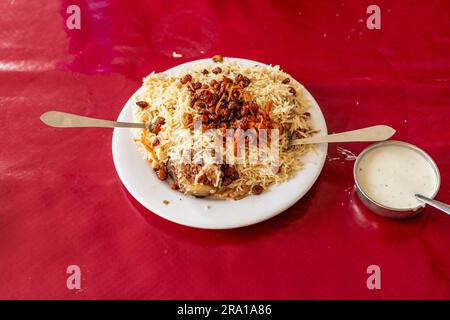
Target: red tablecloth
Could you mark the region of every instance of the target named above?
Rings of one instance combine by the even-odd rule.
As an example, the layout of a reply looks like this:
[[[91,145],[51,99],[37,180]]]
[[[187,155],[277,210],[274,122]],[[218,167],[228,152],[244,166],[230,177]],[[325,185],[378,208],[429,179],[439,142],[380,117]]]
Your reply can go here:
[[[116,174],[111,157],[111,129],[51,129],[38,120],[41,113],[53,109],[112,119],[117,116],[126,100],[140,85],[142,77],[153,70],[160,71],[184,62],[218,54],[252,59],[281,66],[310,90],[322,108],[331,133],[382,123],[397,128],[396,138],[416,144],[426,150],[437,161],[443,181],[437,198],[450,203],[450,25],[448,1],[375,1],[381,10],[381,30],[369,30],[366,25],[368,1],[114,1],[110,0],[58,1],[3,0],[0,9],[0,298],[148,298],[152,299],[191,298],[287,298],[450,298],[450,218],[428,207],[422,215],[407,221],[391,221],[374,215],[362,206],[353,191],[352,163],[331,144],[328,160],[318,181],[306,196],[289,210],[269,221],[241,229],[224,231],[197,230],[168,222],[146,210],[127,193]],[[66,28],[67,6],[77,3],[81,9],[81,31]],[[69,290],[66,285],[68,265],[79,265],[82,275],[81,290]],[[381,290],[369,290],[366,285],[368,265],[378,265],[381,270]],[[340,145],[356,154],[368,144]],[[182,54],[183,58],[172,58],[172,51]]]

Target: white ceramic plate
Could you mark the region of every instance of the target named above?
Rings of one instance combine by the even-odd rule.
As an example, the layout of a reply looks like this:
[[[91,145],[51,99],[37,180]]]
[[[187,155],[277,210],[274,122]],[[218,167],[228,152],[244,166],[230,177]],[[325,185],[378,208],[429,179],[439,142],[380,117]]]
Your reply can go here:
[[[151,167],[143,158],[137,147],[132,140],[132,131],[128,129],[116,128],[113,133],[112,148],[113,160],[120,179],[133,197],[149,210],[166,219],[187,226],[210,229],[224,229],[241,227],[257,223],[268,219],[282,212],[301,199],[312,186],[318,177],[323,167],[327,151],[327,144],[317,145],[317,153],[310,153],[301,158],[306,166],[287,182],[276,186],[272,186],[268,191],[256,196],[249,196],[239,201],[227,200],[217,200],[191,197],[172,190],[168,183],[159,181]],[[325,120],[319,106],[312,96],[305,90],[307,98],[311,101],[310,111],[314,127],[320,130],[321,134],[328,134]],[[133,122],[132,109],[135,99],[131,97],[122,109],[117,121],[124,121]],[[211,59],[203,59],[186,63],[167,70],[166,74],[173,74],[200,63],[212,63]],[[230,58],[245,66],[260,65],[266,64],[244,59]],[[168,200],[170,204],[164,205],[163,200]]]

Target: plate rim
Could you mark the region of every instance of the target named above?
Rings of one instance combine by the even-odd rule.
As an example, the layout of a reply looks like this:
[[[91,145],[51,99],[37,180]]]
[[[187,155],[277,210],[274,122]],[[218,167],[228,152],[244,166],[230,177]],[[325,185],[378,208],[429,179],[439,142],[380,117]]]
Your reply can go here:
[[[307,194],[320,176],[325,165],[328,148],[328,143],[320,144],[323,149],[318,165],[317,172],[311,181],[309,186],[299,193],[292,202],[287,202],[277,210],[268,215],[261,215],[261,217],[242,223],[232,223],[228,225],[200,225],[174,219],[166,214],[157,213],[158,209],[149,205],[145,200],[141,200],[134,192],[132,186],[125,177],[125,174],[118,163],[116,152],[119,139],[119,130],[115,128],[112,137],[112,155],[115,168],[121,182],[132,196],[137,201],[144,207],[152,213],[166,220],[182,225],[194,228],[215,230],[240,228],[259,223],[272,218],[282,213],[299,201]],[[301,85],[307,97],[312,103],[322,121],[323,128],[320,129],[328,135],[328,130],[325,118],[319,105],[311,93],[307,90],[305,86],[293,78],[296,81]],[[164,73],[169,74],[197,64],[206,63],[211,64],[211,59],[206,58],[186,62],[172,67],[160,73]],[[277,66],[247,59],[232,57],[226,57],[226,59],[240,63],[248,64],[252,64],[264,66]],[[134,97],[142,88],[141,85],[125,103],[120,112],[117,118],[118,122],[128,112],[127,107],[132,102]],[[180,197],[186,197],[191,200],[200,201],[201,199],[191,197],[180,193]],[[217,200],[220,201],[228,201],[233,204],[231,200]],[[270,190],[267,193],[275,192]],[[238,204],[240,200],[234,202]],[[139,151],[136,147],[138,153]],[[286,182],[279,185],[287,183]]]

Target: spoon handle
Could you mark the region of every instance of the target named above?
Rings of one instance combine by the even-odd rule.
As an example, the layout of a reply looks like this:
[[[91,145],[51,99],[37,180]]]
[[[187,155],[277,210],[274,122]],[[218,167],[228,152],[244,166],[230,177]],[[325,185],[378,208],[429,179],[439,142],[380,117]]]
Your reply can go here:
[[[323,136],[320,136],[308,138],[293,140],[290,145],[311,144],[331,142],[354,142],[377,141],[383,141],[389,139],[396,131],[392,128],[388,126],[384,125],[377,125],[356,130]]]
[[[41,115],[40,119],[47,125],[53,127],[63,128],[86,127],[107,127],[111,128],[115,127],[138,128],[144,128],[147,126],[143,123],[137,123],[119,122],[88,117],[73,114],[57,111],[50,111]]]
[[[448,214],[450,214],[450,206],[442,202],[431,199],[418,194],[416,194],[415,197],[421,201],[435,208]]]

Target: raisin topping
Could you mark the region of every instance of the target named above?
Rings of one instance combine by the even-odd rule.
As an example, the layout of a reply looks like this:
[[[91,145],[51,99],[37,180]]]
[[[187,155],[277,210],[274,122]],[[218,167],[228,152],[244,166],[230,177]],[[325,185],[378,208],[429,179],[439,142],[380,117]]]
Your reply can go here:
[[[136,105],[142,109],[144,109],[148,107],[149,106],[147,102],[143,101],[138,101],[137,100]]]
[[[258,185],[254,185],[252,188],[252,193],[256,195],[258,195],[262,193],[264,189],[263,188],[262,186]]]
[[[155,135],[159,135],[158,134],[161,130],[162,125],[166,124],[165,123],[165,119],[162,117],[158,117],[153,124],[151,130],[151,132],[155,134]]]
[[[296,95],[296,91],[293,87],[289,87],[289,92],[294,95]]]
[[[219,67],[217,67],[212,70],[212,71],[214,74],[218,74],[222,72],[222,69]]]
[[[192,81],[192,76],[189,74],[187,74],[181,79],[180,80],[182,84],[187,84],[187,83]]]
[[[212,57],[212,61],[216,63],[221,62],[223,61],[223,57],[220,55],[215,55]]]
[[[167,179],[168,177],[168,175],[166,169],[162,168],[159,168],[154,170],[158,178],[163,181]]]

